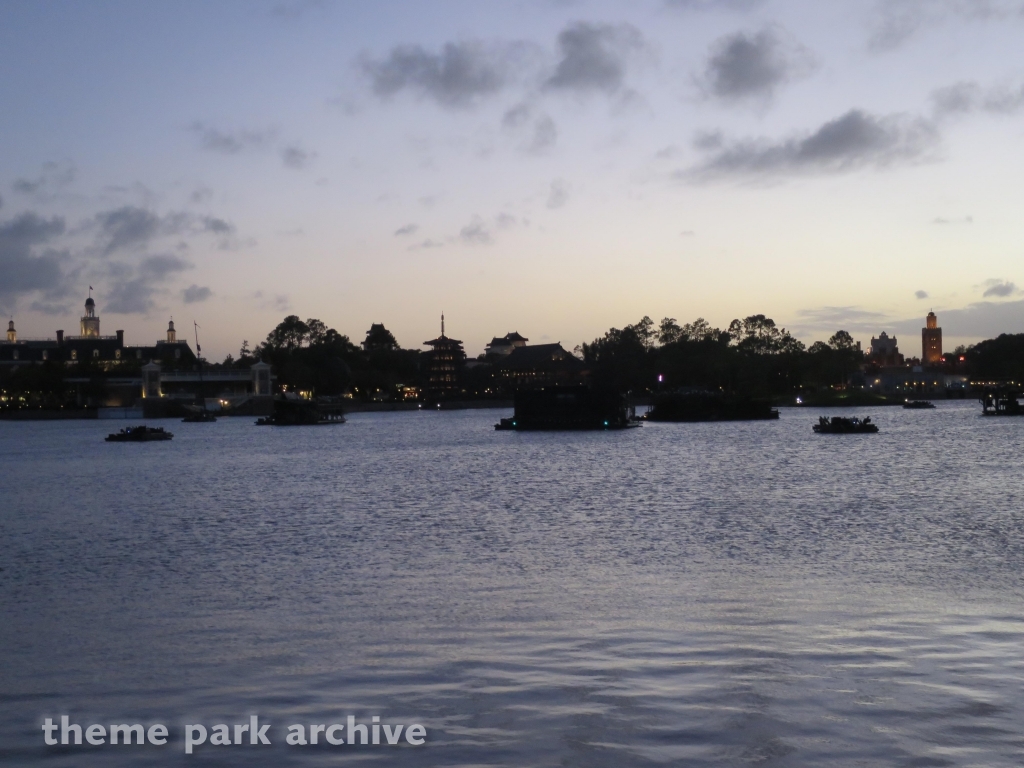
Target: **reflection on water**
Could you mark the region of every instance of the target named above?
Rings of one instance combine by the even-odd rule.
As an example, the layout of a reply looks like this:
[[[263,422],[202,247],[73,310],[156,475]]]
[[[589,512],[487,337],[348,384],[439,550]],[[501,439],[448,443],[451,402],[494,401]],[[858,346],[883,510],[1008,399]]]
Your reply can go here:
[[[140,445],[104,444],[109,423],[0,423],[1,568],[0,756],[11,765],[73,766],[334,764],[350,750],[367,763],[414,766],[539,765],[1019,766],[1024,752],[1024,547],[1021,463],[1024,419],[981,419],[975,403],[943,403],[934,411],[875,410],[878,436],[815,436],[810,427],[824,411],[785,409],[779,422],[649,425],[622,433],[494,433],[497,411],[353,414],[345,426],[258,430],[245,420],[173,425],[174,441]],[[286,724],[341,722],[346,715],[428,725],[428,745],[418,748],[284,747]],[[161,721],[178,731],[169,747],[44,748],[40,719],[64,713],[84,722]],[[273,724],[274,747],[202,748],[186,759],[179,734],[183,722],[242,722],[254,712]]]

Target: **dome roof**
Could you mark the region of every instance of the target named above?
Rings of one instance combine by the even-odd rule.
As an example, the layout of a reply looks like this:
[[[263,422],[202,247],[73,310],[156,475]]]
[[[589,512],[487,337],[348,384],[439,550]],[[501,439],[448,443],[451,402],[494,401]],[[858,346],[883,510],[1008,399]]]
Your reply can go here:
[[[85,301],[85,306],[89,307],[90,306],[95,306],[95,301],[90,297]]]

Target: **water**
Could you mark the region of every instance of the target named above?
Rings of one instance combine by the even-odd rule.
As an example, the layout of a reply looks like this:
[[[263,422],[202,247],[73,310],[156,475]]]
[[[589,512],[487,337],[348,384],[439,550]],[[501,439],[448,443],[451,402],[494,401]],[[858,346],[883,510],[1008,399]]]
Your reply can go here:
[[[877,436],[816,436],[810,427],[824,411],[784,409],[780,422],[646,426],[620,433],[510,433],[491,430],[502,411],[353,414],[345,425],[316,428],[256,428],[245,418],[193,425],[170,422],[171,443],[105,444],[112,422],[0,423],[0,735],[0,761],[18,766],[335,765],[340,761],[397,766],[1020,766],[1024,760],[1024,548],[1021,462],[1024,419],[983,419],[975,402],[948,402],[933,411],[874,410]],[[286,746],[289,724],[345,722],[346,716],[427,726],[423,747]],[[172,731],[168,746],[46,747],[40,724],[65,713],[78,723],[164,722]],[[184,755],[183,724],[246,723],[251,713],[270,723],[272,746],[201,747]]]

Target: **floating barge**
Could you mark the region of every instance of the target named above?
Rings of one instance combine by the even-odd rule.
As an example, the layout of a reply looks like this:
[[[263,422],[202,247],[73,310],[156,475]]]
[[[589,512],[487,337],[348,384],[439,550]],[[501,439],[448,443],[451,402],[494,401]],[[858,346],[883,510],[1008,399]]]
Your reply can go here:
[[[636,419],[631,419],[625,396],[611,390],[595,389],[585,385],[575,386],[552,386],[536,389],[516,391],[513,417],[501,419],[495,426],[496,430],[528,431],[533,430],[619,430],[640,426]]]
[[[813,425],[813,432],[820,434],[859,434],[878,433],[878,427],[872,423],[870,417],[863,418],[865,419],[840,417],[836,416],[831,418],[822,416],[817,424]]]
[[[983,407],[983,416],[1019,416],[1024,415],[1024,410],[1019,401],[1021,391],[1011,388],[999,388],[985,391],[980,400]]]
[[[772,407],[769,402],[739,397],[728,396],[712,392],[688,392],[686,393],[666,393],[655,397],[652,409],[643,417],[649,421],[672,422],[744,421],[751,420],[778,420],[780,411]]]
[[[934,409],[936,406],[929,401],[914,400],[913,401],[907,400],[902,407],[905,409]]]
[[[323,400],[312,400],[284,395],[274,400],[274,411],[272,415],[267,417],[258,419],[255,423],[259,425],[290,426],[340,424],[346,421],[343,411],[343,406],[339,403]]]
[[[123,428],[118,432],[109,434],[104,440],[108,442],[138,442],[161,441],[169,440],[173,438],[173,433],[166,431],[162,428],[153,428],[143,425]]]

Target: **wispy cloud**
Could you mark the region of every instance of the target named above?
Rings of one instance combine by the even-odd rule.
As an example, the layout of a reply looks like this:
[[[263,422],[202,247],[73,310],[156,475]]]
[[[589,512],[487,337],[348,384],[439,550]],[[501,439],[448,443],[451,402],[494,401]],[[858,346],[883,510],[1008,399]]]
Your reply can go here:
[[[1024,108],[1024,84],[1004,85],[985,87],[973,81],[963,81],[935,90],[932,94],[932,101],[935,113],[938,117],[979,112],[1000,115],[1011,115]]]
[[[0,300],[6,308],[23,295],[38,291],[59,296],[67,287],[68,252],[51,247],[51,243],[66,231],[65,219],[59,217],[45,218],[31,212],[26,212],[8,221],[0,222],[0,276]]]
[[[209,287],[201,286],[194,283],[181,291],[182,299],[185,304],[191,304],[205,301],[212,296],[212,291]]]
[[[698,137],[697,148],[709,151],[709,158],[691,168],[677,173],[678,178],[696,180],[726,177],[766,177],[805,174],[831,174],[847,172],[867,167],[880,168],[923,161],[930,158],[939,141],[938,132],[934,125],[925,120],[904,115],[874,116],[861,110],[855,109],[826,123],[810,134],[782,140],[759,139],[728,142],[715,133]]]
[[[77,175],[77,168],[71,163],[50,161],[43,164],[39,174],[31,178],[16,178],[12,184],[13,192],[24,195],[30,195],[40,198],[48,198],[58,193],[73,183]]]
[[[408,91],[448,108],[466,108],[501,91],[519,74],[521,62],[534,54],[534,47],[523,43],[485,43],[477,41],[448,42],[437,52],[429,51],[418,45],[398,45],[383,59],[363,58],[361,69],[370,82],[374,95],[385,98]]]
[[[985,281],[982,285],[984,289],[982,296],[985,298],[994,297],[1003,298],[1015,295],[1021,292],[1013,282],[993,278]]]
[[[570,185],[563,179],[554,179],[551,183],[546,204],[547,209],[557,209],[563,207],[569,199],[570,193]]]
[[[869,29],[868,48],[880,52],[890,51],[901,46],[921,31],[951,21],[998,21],[1024,18],[1024,3],[1020,0],[878,0],[869,17],[868,25]]]

